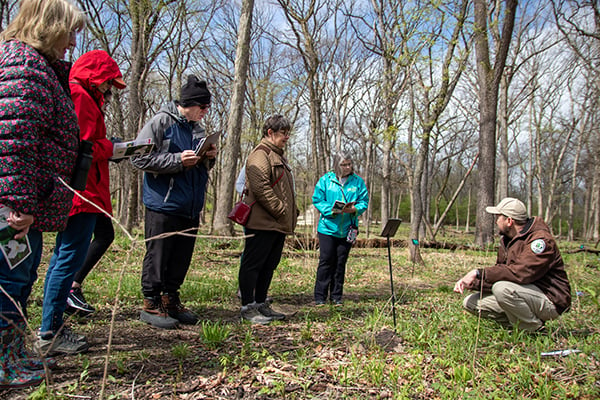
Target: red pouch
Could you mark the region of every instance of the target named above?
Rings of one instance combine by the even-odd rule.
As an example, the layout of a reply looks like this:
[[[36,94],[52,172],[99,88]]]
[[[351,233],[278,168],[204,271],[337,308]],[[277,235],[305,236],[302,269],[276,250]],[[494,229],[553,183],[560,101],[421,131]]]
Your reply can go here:
[[[251,210],[251,205],[249,205],[240,200],[234,206],[230,213],[228,214],[228,218],[237,223],[243,226],[247,224],[248,220]]]

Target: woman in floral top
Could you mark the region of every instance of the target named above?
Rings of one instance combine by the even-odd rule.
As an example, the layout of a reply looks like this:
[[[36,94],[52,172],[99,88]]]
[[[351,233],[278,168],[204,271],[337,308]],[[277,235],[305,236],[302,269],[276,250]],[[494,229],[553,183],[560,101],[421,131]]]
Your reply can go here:
[[[70,64],[62,60],[67,50],[76,44],[75,34],[85,27],[85,15],[68,0],[21,0],[18,14],[0,35],[0,205],[6,213],[8,226],[18,231],[1,245],[15,245],[14,239],[27,238],[31,252],[18,263],[11,263],[6,256],[6,250],[0,257],[0,284],[4,290],[0,294],[0,328],[1,340],[0,363],[0,387],[9,388],[39,384],[44,378],[43,364],[25,351],[24,344],[26,303],[36,277],[42,251],[42,232],[64,230],[71,204],[72,194],[58,179],[69,182],[77,155],[79,127],[70,94],[68,80]]]

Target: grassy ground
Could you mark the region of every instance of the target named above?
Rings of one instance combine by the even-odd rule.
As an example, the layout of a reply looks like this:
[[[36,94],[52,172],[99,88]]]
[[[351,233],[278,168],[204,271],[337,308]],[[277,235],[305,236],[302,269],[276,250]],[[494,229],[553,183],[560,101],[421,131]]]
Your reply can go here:
[[[238,264],[243,244],[238,240],[199,238],[191,269],[181,294],[187,305],[201,316],[201,324],[172,331],[156,330],[139,321],[141,261],[144,253],[143,245],[118,234],[114,244],[83,285],[88,299],[99,311],[87,320],[68,321],[76,331],[86,334],[92,345],[88,354],[58,359],[60,365],[47,385],[37,388],[1,393],[0,398],[64,399],[306,399],[600,399],[600,257],[586,252],[566,254],[579,247],[580,243],[561,243],[574,295],[573,310],[548,324],[549,334],[540,337],[502,329],[491,321],[479,320],[461,310],[461,297],[451,291],[455,281],[473,267],[490,265],[496,259],[493,249],[488,252],[421,249],[426,265],[409,264],[405,248],[392,248],[392,257],[396,302],[392,306],[387,249],[354,248],[348,263],[344,307],[313,307],[311,296],[318,254],[315,250],[297,251],[287,247],[271,288],[275,309],[289,314],[288,320],[261,327],[239,322],[239,303],[236,297]],[[39,326],[42,281],[53,241],[48,236],[45,259],[40,268],[40,278],[32,295],[31,326]],[[581,352],[563,357],[544,357],[540,353],[574,348]],[[468,244],[469,237],[448,239]]]

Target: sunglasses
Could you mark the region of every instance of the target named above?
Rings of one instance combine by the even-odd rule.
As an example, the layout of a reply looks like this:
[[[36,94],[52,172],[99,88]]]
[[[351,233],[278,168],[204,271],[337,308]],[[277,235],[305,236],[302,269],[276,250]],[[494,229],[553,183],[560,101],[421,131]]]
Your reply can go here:
[[[201,104],[197,106],[199,107],[199,108],[203,110],[208,109],[212,106],[209,104]]]

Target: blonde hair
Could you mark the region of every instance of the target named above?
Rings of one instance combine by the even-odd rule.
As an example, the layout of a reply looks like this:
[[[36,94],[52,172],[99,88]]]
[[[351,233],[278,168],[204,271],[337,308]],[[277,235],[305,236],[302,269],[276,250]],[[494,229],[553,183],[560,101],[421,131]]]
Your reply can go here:
[[[21,0],[18,13],[14,19],[0,35],[0,39],[5,41],[15,39],[25,43],[31,46],[48,58],[51,63],[61,57],[56,47],[62,40],[68,40],[68,36],[73,32],[79,32],[85,27],[86,17],[82,11],[68,0]]]

